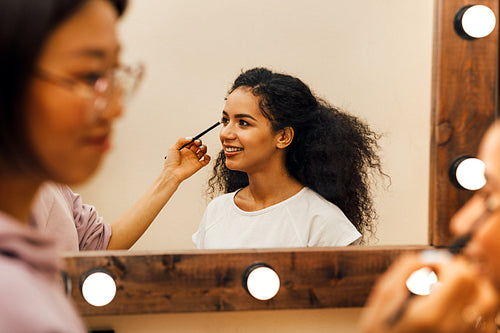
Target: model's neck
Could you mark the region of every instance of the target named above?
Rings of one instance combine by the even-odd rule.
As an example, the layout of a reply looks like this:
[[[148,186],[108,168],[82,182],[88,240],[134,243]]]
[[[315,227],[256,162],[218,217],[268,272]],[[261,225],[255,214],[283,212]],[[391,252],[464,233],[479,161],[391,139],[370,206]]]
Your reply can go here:
[[[248,210],[256,210],[265,208],[283,201],[298,193],[304,186],[284,170],[279,171],[281,172],[269,172],[269,170],[265,172],[249,174],[249,186],[242,190],[240,203],[245,206]]]
[[[17,175],[0,175],[0,210],[14,217],[22,223],[28,223],[29,219],[32,201],[42,181],[25,176]]]

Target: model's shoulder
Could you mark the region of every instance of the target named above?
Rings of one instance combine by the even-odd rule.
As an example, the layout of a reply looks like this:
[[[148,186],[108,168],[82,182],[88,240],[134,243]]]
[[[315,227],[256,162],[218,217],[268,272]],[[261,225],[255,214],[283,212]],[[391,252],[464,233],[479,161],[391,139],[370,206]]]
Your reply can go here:
[[[321,195],[315,191],[309,188],[305,187],[301,192],[302,199],[309,200],[307,201],[313,202],[320,205],[330,206],[331,205],[336,206]]]
[[[211,200],[209,204],[208,203],[208,207],[212,208],[217,207],[221,205],[226,205],[234,201],[234,197],[236,193],[237,192],[229,192],[231,193],[226,193],[219,196]]]
[[[333,212],[343,215],[343,213],[339,207],[333,203],[329,201],[318,193],[311,189],[305,188],[302,194],[302,201],[307,207],[312,208],[317,212],[328,212],[332,213]]]

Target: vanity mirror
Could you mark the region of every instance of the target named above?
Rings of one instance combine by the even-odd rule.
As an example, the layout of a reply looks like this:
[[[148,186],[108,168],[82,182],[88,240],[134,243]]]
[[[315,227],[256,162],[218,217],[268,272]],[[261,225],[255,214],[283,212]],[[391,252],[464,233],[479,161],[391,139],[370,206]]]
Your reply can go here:
[[[114,133],[115,145],[103,168],[92,182],[76,189],[87,203],[93,204],[108,224],[126,211],[152,183],[160,171],[167,148],[180,136],[195,136],[221,118],[227,90],[242,70],[263,66],[298,77],[310,86],[317,95],[361,118],[383,137],[379,140],[383,169],[392,179],[379,179],[374,188],[376,210],[379,216],[377,236],[370,245],[427,244],[428,189],[423,184],[428,182],[432,49],[432,0],[398,2],[361,0],[357,1],[291,0],[284,6],[282,0],[256,0],[249,5],[243,2],[190,0],[182,3],[178,1],[159,1],[153,4],[134,0],[120,24],[125,63],[141,61],[145,64],[145,74],[142,84]],[[210,165],[182,183],[172,199],[132,250],[184,250],[195,249],[190,236],[197,230],[207,203],[204,194],[211,171]],[[202,138],[214,159],[221,147],[217,128]]]
[[[426,247],[446,245],[450,238],[446,228],[449,218],[469,197],[470,193],[453,187],[448,178],[448,167],[460,155],[474,155],[483,132],[496,116],[498,88],[498,27],[487,37],[473,40],[461,37],[455,32],[454,21],[456,12],[473,1],[436,0],[434,11],[434,39],[432,69],[432,93],[429,182],[429,245],[296,249],[213,251],[181,250],[168,251],[85,253],[65,257],[72,295],[82,315],[119,314],[198,311],[221,311],[238,310],[362,306],[374,281],[388,266],[394,258],[404,252],[419,250]],[[116,296],[106,307],[93,307],[84,302],[79,289],[80,277],[93,268],[103,268],[110,272],[116,283]],[[275,297],[267,301],[256,300],[247,293],[242,283],[242,276],[246,269],[256,262],[262,262],[272,267],[279,275],[280,289]],[[487,0],[480,3],[491,8],[498,18],[498,0]],[[187,87],[181,83],[179,88],[200,89],[193,78]],[[412,80],[406,79],[397,84],[404,85]],[[408,100],[401,100],[403,108]],[[203,127],[191,129],[195,132]],[[423,186],[419,178],[417,184]],[[226,80],[231,81],[233,74]],[[410,209],[407,214],[414,214]]]

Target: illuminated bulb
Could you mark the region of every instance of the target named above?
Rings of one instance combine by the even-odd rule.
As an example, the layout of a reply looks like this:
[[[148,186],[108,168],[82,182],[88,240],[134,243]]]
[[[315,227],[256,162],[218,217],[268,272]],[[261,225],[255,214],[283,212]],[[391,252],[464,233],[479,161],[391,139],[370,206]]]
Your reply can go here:
[[[494,30],[496,23],[496,18],[494,13],[491,9],[486,6],[482,5],[475,5],[462,8],[457,15],[458,25],[458,29],[459,33],[464,33],[470,38],[482,38],[487,36]]]
[[[81,288],[81,291],[84,298],[88,303],[94,306],[103,306],[108,304],[114,299],[116,292],[116,284],[113,278],[108,274],[102,271],[95,271],[89,274],[83,281]]]
[[[409,291],[416,295],[424,296],[429,294],[438,281],[437,276],[434,271],[427,267],[424,267],[412,273],[405,283]]]
[[[268,266],[264,264],[256,264],[251,266],[245,271],[243,279],[243,283],[247,291],[255,298],[259,300],[268,300],[274,297],[278,293],[280,286],[280,280],[278,275],[273,269]]]
[[[485,168],[485,164],[480,160],[476,158],[467,158],[458,165],[456,169],[456,178],[458,183],[464,188],[470,190],[477,190],[481,188],[485,185],[486,181],[484,174]]]

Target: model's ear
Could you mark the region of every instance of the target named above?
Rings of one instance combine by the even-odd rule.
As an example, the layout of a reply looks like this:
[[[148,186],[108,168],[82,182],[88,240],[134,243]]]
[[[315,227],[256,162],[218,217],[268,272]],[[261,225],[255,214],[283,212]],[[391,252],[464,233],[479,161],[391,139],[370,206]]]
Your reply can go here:
[[[285,128],[279,131],[278,135],[277,148],[280,149],[284,149],[290,145],[292,143],[294,135],[294,131],[292,127],[285,127]]]

